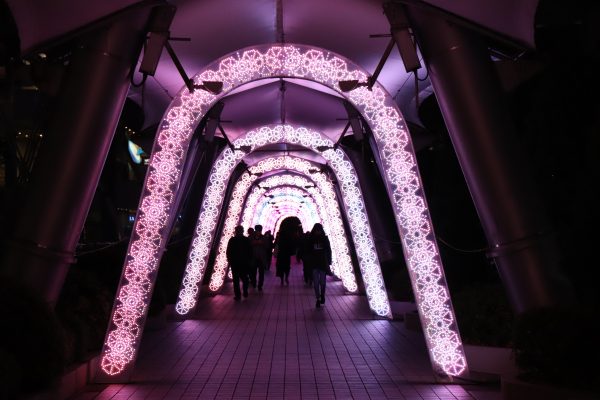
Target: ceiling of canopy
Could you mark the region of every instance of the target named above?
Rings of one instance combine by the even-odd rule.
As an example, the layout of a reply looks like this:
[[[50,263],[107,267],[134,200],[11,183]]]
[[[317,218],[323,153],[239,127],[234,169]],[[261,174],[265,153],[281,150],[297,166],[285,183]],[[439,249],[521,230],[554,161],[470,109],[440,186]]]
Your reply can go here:
[[[187,75],[191,77],[216,60],[232,52],[251,46],[273,43],[293,43],[310,45],[339,54],[357,64],[370,74],[376,70],[389,41],[390,24],[383,12],[383,0],[170,0],[177,9],[170,27],[170,37],[182,39],[170,42]],[[348,116],[341,97],[331,90],[311,82],[295,79],[266,79],[239,87],[223,99],[224,107],[220,117],[223,131],[231,141],[251,129],[266,125],[285,123],[304,126],[322,132],[336,142],[343,132],[352,135],[352,129],[345,130]],[[139,2],[130,0],[108,0],[92,5],[72,0],[62,0],[49,3],[39,0],[8,0],[9,4],[19,27],[28,27],[20,31],[22,51],[35,51],[36,46]],[[477,27],[480,32],[496,34],[527,46],[533,47],[533,20],[538,0],[465,0],[458,5],[452,0],[429,0],[417,2]],[[143,108],[144,119],[143,129],[152,131],[161,119],[174,96],[184,88],[184,81],[167,52],[163,51],[155,75],[148,78],[142,87],[131,87],[128,97]],[[421,125],[416,108],[415,94],[418,90],[423,97],[432,94],[426,78],[416,91],[414,75],[406,72],[398,51],[394,46],[378,77],[378,81],[396,101],[406,120],[415,126]],[[273,146],[246,157],[246,163],[253,163],[266,156],[283,154],[290,148]],[[415,129],[410,132],[415,142],[427,142],[418,136],[424,134],[424,130]],[[306,152],[296,152],[301,156],[322,163],[324,159]],[[420,77],[426,77],[425,68],[418,71]],[[140,82],[141,75],[137,72],[134,81]]]

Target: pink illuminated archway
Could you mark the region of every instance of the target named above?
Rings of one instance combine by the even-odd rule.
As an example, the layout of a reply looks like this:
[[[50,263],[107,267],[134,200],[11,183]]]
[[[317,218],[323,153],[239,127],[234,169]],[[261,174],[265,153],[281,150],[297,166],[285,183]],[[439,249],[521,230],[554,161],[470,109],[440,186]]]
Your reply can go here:
[[[326,160],[338,179],[342,202],[352,235],[369,305],[376,315],[391,318],[391,310],[383,279],[376,249],[356,172],[350,160],[342,150],[334,148],[334,144],[330,138],[319,132],[301,126],[283,125],[272,125],[254,129],[239,137],[233,143],[233,149],[245,147],[252,151],[269,144],[282,143],[299,145],[318,153]],[[231,175],[245,153],[225,147],[215,162],[208,179],[209,183],[204,196],[189,253],[183,280],[176,305],[176,311],[183,315],[189,313],[195,305],[198,297],[201,282],[205,273],[212,241],[206,239],[215,237],[218,214],[211,211],[214,204],[221,204]],[[234,219],[241,213],[242,205],[238,198],[243,197],[252,178],[243,176],[241,180],[241,188],[235,187],[232,196],[232,200],[227,208],[227,215],[223,231],[227,237],[231,236],[235,225]],[[221,237],[214,269],[209,286],[210,290],[217,291],[223,283],[227,266],[225,255],[226,241]],[[340,276],[345,277],[344,284],[351,291],[356,291],[356,284],[352,270],[352,264],[348,257],[349,262],[342,264]]]
[[[333,253],[332,272],[341,279],[344,286],[349,292],[356,292],[357,285],[343,227],[343,222],[337,208],[337,200],[332,188],[323,187],[319,188],[315,187],[307,188],[313,181],[303,176],[284,173],[267,179],[263,181],[267,186],[291,186],[296,187],[295,191],[307,191],[311,193],[321,213],[321,221],[330,237]],[[241,224],[245,226],[251,226],[252,215],[257,204],[264,194],[270,193],[267,189],[254,186],[251,190],[245,201]],[[224,263],[219,264],[219,254],[215,263],[215,273],[211,279],[215,281],[216,286],[222,284],[223,270],[228,266]],[[231,232],[224,229],[221,239],[222,243],[232,236]],[[312,224],[308,225],[302,224],[308,230],[312,229]],[[219,253],[222,251],[220,246]]]
[[[257,46],[233,53],[208,66],[192,79],[199,84],[203,81],[223,81],[223,92],[217,96],[201,89],[190,93],[185,87],[172,101],[158,130],[137,214],[102,353],[101,368],[105,376],[126,379],[136,358],[160,259],[164,250],[168,222],[190,139],[195,128],[214,103],[237,87],[255,80],[278,77],[290,77],[311,80],[336,91],[354,105],[370,126],[382,164],[382,174],[393,208],[433,368],[440,375],[461,376],[467,373],[467,365],[448,290],[409,135],[403,120],[391,96],[380,85],[375,84],[371,91],[362,86],[348,93],[341,92],[337,82],[344,80],[367,81],[368,74],[343,57],[321,49],[291,44]],[[216,202],[205,207],[205,216],[220,213],[220,204]],[[210,236],[199,239],[209,241]]]

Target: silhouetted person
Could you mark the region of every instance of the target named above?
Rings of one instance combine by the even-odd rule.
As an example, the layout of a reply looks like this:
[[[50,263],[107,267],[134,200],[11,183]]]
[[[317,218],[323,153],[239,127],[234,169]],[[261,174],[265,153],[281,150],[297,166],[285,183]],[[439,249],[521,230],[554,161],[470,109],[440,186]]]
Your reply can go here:
[[[308,248],[310,232],[306,231],[302,236],[300,241],[298,245],[298,250],[296,256],[298,261],[302,261],[303,267],[303,277],[305,285],[312,285],[313,281],[313,269],[310,260],[309,248]]]
[[[266,270],[269,270],[272,261],[272,257],[274,244],[274,239],[272,234],[270,230],[267,230],[264,235],[264,236],[266,243],[266,253],[265,257],[266,263],[266,267],[265,265]]]
[[[248,297],[248,283],[249,285],[248,273],[250,269],[250,263],[252,259],[253,253],[252,245],[250,239],[244,236],[244,230],[242,226],[236,226],[233,237],[228,242],[226,253],[227,257],[232,273],[233,278],[234,296],[235,301],[240,300],[240,286],[239,281],[242,280],[244,297]]]
[[[330,273],[330,267],[332,260],[332,256],[330,242],[324,231],[323,227],[320,223],[316,223],[311,231],[308,239],[307,252],[308,258],[313,270],[313,281],[316,300],[316,307],[320,307],[325,302],[326,276]]]
[[[254,233],[252,237],[250,237],[253,249],[252,266],[250,274],[250,279],[252,283],[252,286],[256,288],[258,286],[258,290],[262,291],[264,280],[264,274],[266,263],[267,242],[262,233],[262,226],[257,224],[254,228]],[[257,272],[258,274],[258,284],[257,283]]]
[[[282,286],[284,282],[289,285],[289,276],[291,261],[291,256],[296,253],[296,249],[295,234],[293,230],[282,228],[277,235],[276,244],[277,251],[276,260],[276,276],[280,277]]]

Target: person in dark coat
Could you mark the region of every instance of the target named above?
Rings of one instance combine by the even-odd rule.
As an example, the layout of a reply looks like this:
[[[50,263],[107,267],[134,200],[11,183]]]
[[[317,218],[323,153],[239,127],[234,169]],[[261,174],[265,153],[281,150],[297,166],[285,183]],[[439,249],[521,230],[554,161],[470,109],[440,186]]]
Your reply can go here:
[[[329,240],[324,231],[323,227],[320,223],[316,223],[311,231],[308,240],[307,251],[309,260],[313,270],[313,282],[316,299],[316,307],[318,308],[325,303],[326,275],[330,274],[330,267],[332,260],[332,254]]]
[[[265,257],[266,263],[266,270],[269,270],[272,261],[272,257],[274,245],[274,239],[272,234],[270,230],[266,230],[264,237],[266,241],[266,253]]]
[[[308,231],[303,234],[299,244],[297,254],[296,256],[298,261],[302,261],[303,267],[303,277],[305,285],[309,286],[313,284],[313,272],[312,267],[310,263],[310,254],[308,246],[310,234]]]
[[[234,292],[234,299],[239,302],[240,298],[240,278],[243,286],[243,293],[244,297],[248,297],[249,274],[253,253],[252,245],[250,239],[244,235],[244,228],[241,226],[236,226],[233,237],[228,242],[226,253],[229,264],[232,272]]]
[[[254,228],[254,234],[250,238],[253,250],[253,257],[250,275],[250,281],[253,287],[258,287],[258,291],[262,291],[264,280],[264,273],[266,266],[267,241],[262,233],[262,225],[256,225]],[[257,272],[258,274],[258,282],[257,279]]]
[[[289,285],[289,276],[291,264],[291,256],[296,255],[296,242],[294,232],[289,229],[280,229],[279,233],[276,240],[277,255],[276,256],[276,276],[281,279],[281,285],[285,283]]]

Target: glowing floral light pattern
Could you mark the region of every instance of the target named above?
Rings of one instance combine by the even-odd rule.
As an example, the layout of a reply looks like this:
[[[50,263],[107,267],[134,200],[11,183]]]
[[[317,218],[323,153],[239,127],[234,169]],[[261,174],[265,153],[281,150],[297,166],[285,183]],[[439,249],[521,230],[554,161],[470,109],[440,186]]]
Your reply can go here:
[[[321,221],[319,208],[312,198],[304,198],[301,192],[295,191],[290,188],[285,187],[280,189],[267,192],[264,196],[274,196],[267,198],[263,198],[263,201],[256,204],[254,215],[251,226],[259,224],[263,226],[265,232],[268,226],[271,230],[272,219],[278,208],[283,209],[290,204],[305,216],[303,221],[301,217],[302,227],[309,227],[314,225],[314,223]]]
[[[329,212],[326,221],[336,221],[337,227],[336,232],[341,230],[342,234],[332,238],[332,246],[337,257],[333,261],[332,269],[336,275],[342,279],[342,283],[348,291],[353,292],[357,290],[357,286],[354,274],[352,270],[352,262],[349,254],[349,250],[343,234],[342,222],[332,186],[324,184],[320,175],[317,181],[309,180],[301,176],[289,174],[283,177],[279,175],[271,177],[261,183],[267,187],[286,185],[305,187],[311,192],[322,210],[332,210],[337,211],[337,220],[331,218]],[[220,289],[224,282],[224,277],[227,270],[226,249],[228,239],[233,235],[234,227],[237,225],[243,201],[243,193],[247,193],[252,182],[256,181],[256,175],[243,174],[242,178],[235,184],[231,200],[228,209],[209,286],[210,290],[215,291]],[[281,162],[286,161],[285,165],[291,169],[301,166],[303,170],[309,171],[311,164],[296,158],[286,157],[262,160],[253,171],[258,172],[264,172],[281,167]],[[257,204],[264,195],[267,190],[255,186],[247,197],[241,222],[243,226],[252,226],[253,214]],[[319,187],[323,186],[327,196],[322,196]],[[329,199],[327,206],[322,202],[325,197]]]
[[[358,180],[352,164],[345,154],[339,149],[333,150],[334,143],[327,137],[318,132],[306,128],[286,125],[260,127],[235,140],[233,148],[248,147],[250,151],[271,143],[286,143],[300,145],[319,153],[323,157],[334,172],[340,185],[344,206],[352,234],[370,308],[379,316],[391,317],[391,311],[385,287]],[[211,241],[217,224],[218,212],[212,212],[212,207],[221,203],[229,177],[235,166],[245,154],[227,147],[218,157],[212,169],[196,227],[178,300],[175,308],[178,313],[186,314],[195,306],[201,280],[205,272]],[[213,291],[221,287],[224,280],[224,272],[215,268],[208,288]],[[227,208],[227,214],[239,215],[241,206],[236,204]],[[222,240],[217,254],[226,250],[226,245]],[[226,225],[223,230],[225,235],[234,227]],[[234,190],[233,198],[244,195]],[[209,207],[210,213],[205,213],[205,207]],[[322,147],[330,150],[319,151]]]
[[[277,187],[269,190],[263,194],[263,197],[258,200],[255,205],[251,220],[253,225],[259,224],[263,226],[263,230],[272,228],[271,224],[274,222],[275,214],[287,208],[292,207],[306,216],[305,221],[301,222],[302,226],[310,226],[316,222],[320,222],[321,219],[320,208],[307,192],[299,192],[298,189],[289,186]],[[248,206],[246,202],[245,212]],[[304,199],[303,195],[309,197]],[[256,187],[251,190],[256,190]]]
[[[119,285],[102,354],[101,369],[108,375],[122,374],[132,363],[136,356],[156,275],[156,269],[163,252],[168,220],[174,200],[191,135],[201,119],[214,103],[234,89],[253,80],[277,77],[292,77],[316,81],[336,91],[352,103],[363,116],[373,132],[382,163],[383,176],[393,207],[433,367],[438,373],[456,377],[468,373],[467,366],[434,236],[415,161],[415,157],[407,130],[393,100],[378,83],[370,90],[363,86],[345,94],[339,90],[338,82],[344,80],[367,81],[368,75],[343,57],[318,49],[294,44],[258,46],[233,53],[213,63],[193,78],[194,82],[211,81],[223,81],[223,90],[218,96],[200,89],[190,93],[185,87],[172,101],[158,130],[122,275]],[[221,205],[205,203],[202,208],[210,224],[214,213],[218,214]],[[196,239],[210,243],[211,237],[202,236]],[[201,269],[197,269],[191,274],[199,274]]]
[[[319,222],[320,220],[316,204],[310,199],[306,201],[302,197],[298,198],[294,195],[278,193],[272,195],[271,201],[266,200],[261,203],[257,204],[255,211],[253,220],[255,225],[258,224],[267,227],[267,222],[273,214],[277,212],[279,208],[285,208],[289,206],[296,208],[308,217],[302,223],[303,226],[312,226],[315,222]]]
[[[282,183],[288,185],[296,186],[297,188],[289,190],[294,190],[301,196],[305,189],[312,190],[313,196],[317,204],[320,211],[322,224],[324,225],[326,232],[343,231],[343,222],[338,214],[338,219],[332,216],[324,201],[324,198],[318,188],[308,187],[314,182],[300,176],[287,174],[280,175],[280,179],[268,181],[268,187],[275,183],[277,184]],[[333,257],[332,258],[332,272],[341,279],[344,286],[349,292],[354,292],[358,289],[352,267],[352,263],[346,241],[343,235],[334,236],[330,234]],[[264,192],[264,189],[255,187],[247,198],[243,219],[246,220],[250,218],[250,211],[256,202],[264,196],[270,194],[271,191]],[[314,224],[306,224],[302,222],[303,227],[310,230]],[[275,222],[282,221],[280,217],[274,215]],[[274,223],[274,233],[280,227]],[[304,188],[303,190],[297,189]]]
[[[344,286],[348,291],[353,292],[357,290],[356,279],[352,270],[351,260],[348,254],[348,249],[345,242],[341,243],[333,238],[331,238],[331,244],[333,256],[332,267],[332,272],[341,279]],[[342,224],[341,220],[337,221],[331,217],[320,194],[319,192],[314,198],[321,216],[320,221],[313,221],[307,224],[302,221],[302,226],[310,230],[315,222],[321,222],[325,228],[326,233],[333,231],[332,226],[338,223]],[[278,182],[284,182],[286,185],[297,186],[295,187],[282,186],[283,189],[290,193],[294,193],[298,196],[302,196],[305,191],[304,187],[311,182],[303,177],[288,174],[282,175]],[[272,193],[276,193],[281,189],[280,187],[267,191],[258,187],[253,188],[246,202],[246,210],[251,209],[256,201],[255,199],[260,199]],[[272,224],[274,233],[280,227],[275,223],[282,220],[279,214],[272,213],[273,220]],[[288,215],[287,210],[284,209],[279,212],[284,215]],[[351,264],[341,264],[339,260],[349,261]],[[305,197],[299,197],[304,201]],[[244,212],[245,216],[248,213]]]
[[[306,208],[304,205],[309,203],[300,203],[299,199],[294,198],[292,199],[274,199],[277,205],[269,204],[257,204],[254,220],[257,221],[255,225],[259,224],[265,227],[272,224],[275,219],[276,214],[282,211],[288,212],[289,211],[296,210],[301,226],[313,226],[315,222],[320,222],[321,218],[318,216],[318,212]],[[313,207],[317,207],[314,204]]]
[[[328,234],[336,254],[336,260],[331,267],[334,273],[342,279],[344,287],[351,292],[356,292],[357,288],[355,277],[351,267],[352,263],[346,234],[334,187],[325,174],[314,172],[319,170],[316,165],[302,158],[286,156],[265,159],[254,165],[249,167],[250,173],[259,174],[274,170],[290,170],[310,177],[316,186],[316,188],[311,185],[305,185],[307,190],[317,202],[323,201],[324,219],[332,222],[328,229]],[[246,208],[242,220],[246,221],[249,208]],[[275,232],[278,228],[277,223],[271,231]]]

